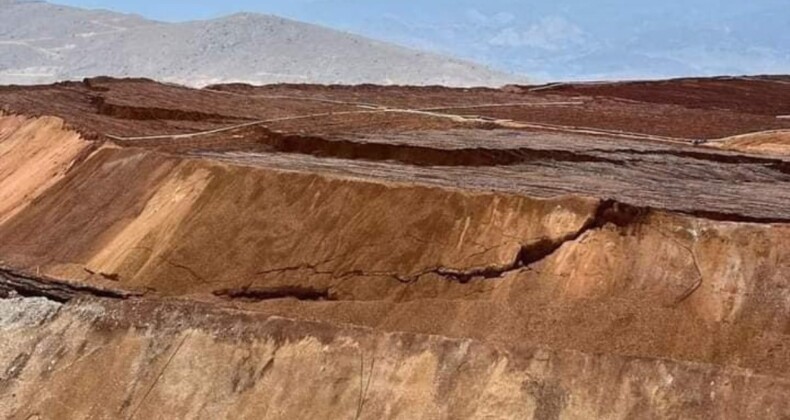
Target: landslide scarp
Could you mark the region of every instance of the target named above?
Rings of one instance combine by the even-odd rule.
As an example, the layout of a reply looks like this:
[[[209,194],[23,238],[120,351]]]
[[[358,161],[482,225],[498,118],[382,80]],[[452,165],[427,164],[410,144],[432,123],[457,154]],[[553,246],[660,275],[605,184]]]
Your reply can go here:
[[[238,120],[246,120],[242,118],[218,114],[197,111],[157,107],[145,107],[111,102],[100,96],[95,96],[90,99],[96,107],[97,114],[119,119],[140,120],[159,120],[182,121],[191,121],[195,122],[204,121],[217,121],[222,122]]]
[[[228,163],[137,148],[103,146],[40,196],[24,211],[0,225],[0,254],[9,264],[75,284],[215,302],[219,305],[244,305],[267,314],[364,325],[391,331],[408,331],[504,343],[516,338],[535,345],[654,358],[666,358],[739,366],[784,376],[787,309],[781,302],[787,263],[786,224],[745,223],[736,214],[710,220],[702,208],[697,216],[626,204],[615,200],[570,195],[547,198],[357,178]]]
[[[0,411],[12,418],[78,416],[88,418],[160,416],[229,417],[367,417],[503,418],[749,417],[779,418],[788,413],[786,390],[790,374],[790,219],[785,158],[672,141],[591,134],[458,126],[414,125],[427,114],[393,119],[378,132],[367,130],[390,116],[337,114],[305,119],[224,130],[237,97],[290,93],[286,99],[264,98],[273,110],[321,112],[338,100],[369,101],[389,88],[342,88],[333,100],[331,87],[234,88],[224,93],[157,87],[153,82],[97,80],[89,88],[125,108],[65,119],[6,116],[0,119],[0,211],[0,329],[6,339],[0,349]],[[400,102],[452,99],[455,107],[470,93],[402,88]],[[87,140],[72,128],[119,134],[115,140]],[[303,106],[293,93],[324,95]],[[15,103],[36,104],[43,88]],[[368,128],[349,133],[347,128],[367,118]],[[140,105],[129,99],[132,85],[139,86]],[[496,91],[482,90],[473,94],[496,98]],[[265,110],[248,104],[245,113]]]

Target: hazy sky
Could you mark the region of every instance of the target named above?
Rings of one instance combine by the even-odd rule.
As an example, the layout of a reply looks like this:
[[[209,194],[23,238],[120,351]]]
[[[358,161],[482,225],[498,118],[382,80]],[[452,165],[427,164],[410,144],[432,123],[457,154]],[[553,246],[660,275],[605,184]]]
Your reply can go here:
[[[629,0],[264,0],[203,0],[198,2],[181,0],[55,0],[56,3],[93,8],[104,8],[141,14],[147,17],[161,20],[176,21],[216,17],[236,12],[249,11],[287,15],[299,19],[320,19],[328,7],[336,10],[338,16],[346,15],[350,20],[355,20],[357,15],[368,15],[372,13],[396,13],[410,9],[416,11],[444,12],[452,15],[460,9],[466,12],[473,10],[485,15],[498,14],[522,15],[526,14],[555,13],[577,10],[590,12],[599,9],[606,13],[612,11],[625,14],[640,14],[646,17],[653,15],[659,18],[663,11],[682,9],[691,15],[698,14],[709,15],[710,19],[778,6],[790,7],[790,0],[665,0],[659,1]]]
[[[294,14],[290,17],[299,18],[305,11],[301,10],[305,4],[311,3],[311,0],[286,0],[264,1],[247,0],[237,1],[208,0],[196,1],[174,0],[167,1],[144,0],[55,0],[54,3],[91,8],[101,8],[140,14],[153,19],[169,21],[178,21],[213,18],[237,12],[256,12],[278,14]]]
[[[62,4],[137,13],[153,19],[172,21],[212,18],[241,11],[268,13],[319,24],[405,45],[453,55],[478,61],[495,68],[547,79],[631,78],[729,74],[790,73],[790,0],[415,0],[205,0],[201,1],[123,0],[55,0]]]

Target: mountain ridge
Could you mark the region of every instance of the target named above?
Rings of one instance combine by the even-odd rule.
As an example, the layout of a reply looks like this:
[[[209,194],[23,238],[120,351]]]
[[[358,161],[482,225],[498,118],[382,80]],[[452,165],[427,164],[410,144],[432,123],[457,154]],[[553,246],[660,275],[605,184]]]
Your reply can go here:
[[[6,11],[0,18],[0,84],[37,84],[104,75],[120,77],[142,77],[194,86],[233,82],[260,84],[286,82],[299,83],[350,84],[374,83],[379,84],[473,86],[496,86],[524,80],[468,61],[443,56],[279,16],[253,13],[239,13],[214,19],[171,23],[150,20],[138,15],[101,10],[88,10],[42,2],[23,2],[5,0]]]

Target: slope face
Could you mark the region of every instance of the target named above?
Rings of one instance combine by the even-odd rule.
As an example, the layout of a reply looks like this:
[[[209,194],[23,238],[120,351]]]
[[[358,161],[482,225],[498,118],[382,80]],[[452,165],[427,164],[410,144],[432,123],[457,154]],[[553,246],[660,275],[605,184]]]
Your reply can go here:
[[[42,193],[61,179],[80,156],[84,156],[91,148],[91,143],[82,140],[76,132],[64,130],[62,120],[55,118],[28,119],[21,117],[1,117],[0,122],[0,186],[0,222],[7,220],[26,207]]]
[[[8,339],[0,349],[0,411],[12,418],[78,416],[89,417],[192,417],[525,418],[740,417],[782,418],[790,413],[785,396],[790,378],[790,207],[788,158],[720,149],[717,137],[783,127],[785,120],[755,113],[760,104],[743,104],[745,91],[780,99],[763,112],[788,115],[782,83],[764,92],[765,80],[698,80],[689,92],[682,81],[666,83],[655,103],[618,100],[618,85],[610,86],[612,97],[590,97],[542,88],[476,89],[233,85],[194,90],[146,81],[101,79],[52,86],[0,89],[0,100],[9,114],[0,120],[0,161],[5,169],[0,191],[14,191],[30,164],[56,168],[29,182],[0,226],[0,309],[0,328]],[[728,121],[728,125],[695,126],[700,121]],[[695,145],[702,131],[712,142]],[[579,126],[560,124],[576,115]],[[731,94],[730,108],[720,105]]]
[[[40,299],[0,301],[0,329],[6,339],[0,363],[9,367],[10,378],[0,388],[0,409],[11,419],[76,417],[85,418],[311,418],[501,418],[572,419],[650,417],[744,418],[756,415],[770,419],[788,413],[788,382],[735,369],[718,370],[709,366],[666,360],[629,359],[545,349],[496,348],[471,341],[302,322],[214,309],[203,305],[176,303],[90,302],[62,306]],[[112,370],[113,381],[105,381],[96,366]],[[39,386],[46,379],[46,390]]]
[[[241,14],[214,20],[172,24],[144,20],[140,17],[103,11],[91,11],[36,2],[4,5],[0,23],[0,84],[36,84],[102,75],[123,76],[139,76],[196,86],[223,82],[240,81],[252,83],[290,82],[359,84],[364,83],[422,85],[439,84],[455,86],[502,85],[516,79],[471,63],[412,50],[316,26],[265,15]]]

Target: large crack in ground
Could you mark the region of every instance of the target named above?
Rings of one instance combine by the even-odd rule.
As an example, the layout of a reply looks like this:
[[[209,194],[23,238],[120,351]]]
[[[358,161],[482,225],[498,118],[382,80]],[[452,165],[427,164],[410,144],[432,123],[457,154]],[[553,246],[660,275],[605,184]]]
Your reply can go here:
[[[584,151],[556,149],[541,149],[528,147],[510,148],[494,148],[476,147],[452,149],[403,144],[374,143],[310,135],[283,133],[260,126],[247,128],[250,132],[243,134],[255,137],[256,142],[266,151],[299,154],[340,159],[378,161],[393,161],[416,166],[469,166],[473,167],[517,165],[537,161],[548,161],[586,163],[602,163],[621,164],[629,158],[610,158],[613,152],[639,156],[647,155],[670,156],[722,164],[741,165],[748,164],[761,165],[785,175],[790,174],[790,162],[784,159],[735,153],[700,147],[694,148],[641,150],[632,148],[608,150],[604,149],[591,149]]]
[[[310,271],[310,275],[323,275],[333,279],[346,279],[350,277],[386,277],[407,285],[415,283],[427,276],[432,275],[465,285],[474,280],[497,279],[534,265],[551,256],[565,244],[576,241],[589,232],[611,225],[621,228],[637,225],[651,212],[650,208],[633,206],[609,199],[599,201],[595,211],[581,227],[558,238],[542,238],[521,246],[509,264],[491,265],[462,269],[442,266],[434,267],[413,274],[357,269],[341,272],[321,268],[335,258],[312,264],[303,264],[263,270],[255,274],[262,276],[276,275],[281,273]],[[141,296],[141,294],[129,291],[76,284],[0,265],[0,293],[4,290],[25,297],[41,297],[63,303],[82,296],[123,299]],[[245,301],[260,301],[292,298],[303,301],[329,301],[344,300],[329,286],[316,287],[294,284],[271,286],[257,286],[254,281],[247,286],[213,291],[215,296],[227,299]],[[700,212],[696,217],[705,217],[708,212]]]
[[[278,133],[265,129],[259,138],[260,143],[272,151],[283,153],[292,153],[340,159],[378,161],[394,161],[409,165],[420,166],[464,166],[469,167],[492,166],[506,166],[538,161],[612,163],[619,163],[619,161],[603,157],[557,149],[545,150],[526,148],[510,148],[506,149],[488,148],[473,148],[447,149],[410,145],[362,142],[339,139],[328,139],[320,137]]]
[[[610,200],[602,200],[598,205],[593,215],[577,230],[555,239],[545,238],[523,245],[515,255],[512,262],[504,265],[495,265],[463,269],[447,267],[435,267],[416,273],[407,275],[394,272],[377,272],[362,270],[354,270],[340,273],[330,270],[321,270],[321,266],[332,260],[328,260],[315,264],[304,264],[258,271],[258,275],[269,275],[290,272],[308,271],[312,275],[326,275],[333,279],[343,279],[351,276],[368,277],[386,277],[407,285],[418,282],[425,276],[434,275],[450,281],[466,284],[477,279],[492,279],[501,278],[512,272],[522,270],[551,256],[560,248],[567,243],[575,241],[590,231],[599,229],[609,224],[623,228],[637,223],[649,213],[649,209],[637,207]],[[277,286],[273,287],[257,286],[252,283],[242,288],[216,290],[213,295],[227,299],[256,302],[291,298],[304,301],[324,301],[343,300],[333,292],[331,287],[319,288],[296,285]]]
[[[178,109],[172,109],[146,106],[146,107],[127,105],[109,102],[104,97],[98,96],[92,96],[90,100],[92,104],[96,107],[97,114],[109,116],[114,118],[132,120],[156,120],[208,122],[249,121],[254,120],[254,118],[242,116],[234,116],[203,112]]]
[[[282,286],[256,289],[252,288],[230,289],[215,291],[213,295],[235,300],[250,301],[254,302],[259,301],[292,298],[304,301],[328,301],[337,300],[328,288],[318,288],[298,286]]]
[[[488,279],[501,278],[509,273],[517,271],[535,264],[554,254],[557,250],[567,243],[575,241],[590,231],[599,229],[609,224],[622,228],[637,223],[648,214],[649,209],[628,205],[608,199],[600,202],[593,216],[589,219],[577,230],[555,239],[547,238],[542,238],[534,242],[523,245],[519,250],[511,263],[504,265],[487,266],[462,270],[443,267],[434,268],[406,278],[398,278],[403,282],[410,283],[418,280],[425,275],[434,274],[464,284],[476,279]]]
[[[731,165],[761,165],[784,175],[790,175],[790,161],[783,159],[766,156],[757,156],[718,150],[712,148],[706,149],[701,146],[699,151],[694,150],[682,149],[674,150],[670,149],[658,150],[646,150],[624,149],[609,150],[603,149],[591,149],[587,153],[599,154],[610,154],[614,152],[619,152],[634,155],[644,156],[645,155],[670,156]]]
[[[13,293],[23,297],[42,297],[60,303],[65,303],[77,298],[85,296],[118,299],[127,299],[140,296],[143,294],[122,290],[104,288],[79,284],[74,284],[44,276],[29,273],[2,265],[0,269],[0,290]]]
[[[402,164],[423,167],[450,166],[469,167],[510,166],[533,162],[554,161],[559,162],[620,164],[621,160],[611,159],[604,156],[559,149],[539,149],[526,147],[514,148],[491,148],[481,147],[445,148],[406,144],[392,144],[278,132],[261,126],[242,128],[234,132],[231,140],[209,136],[199,139],[187,138],[177,139],[129,140],[116,140],[121,145],[135,147],[147,147],[173,152],[199,155],[203,152],[250,152],[281,153],[312,156],[319,158],[326,158],[380,162],[397,162]]]

